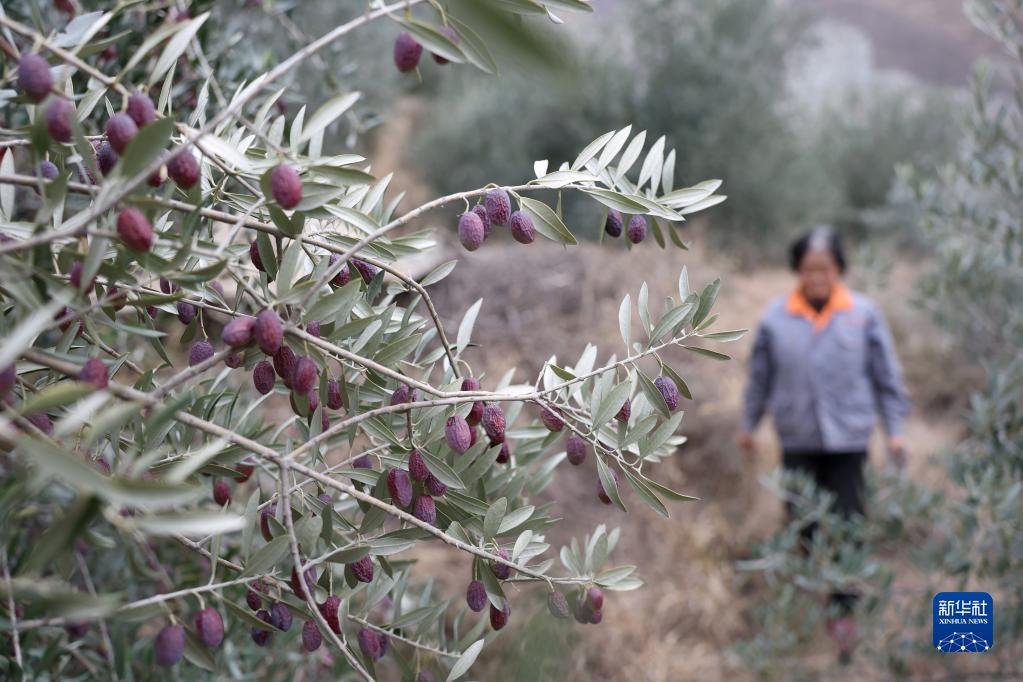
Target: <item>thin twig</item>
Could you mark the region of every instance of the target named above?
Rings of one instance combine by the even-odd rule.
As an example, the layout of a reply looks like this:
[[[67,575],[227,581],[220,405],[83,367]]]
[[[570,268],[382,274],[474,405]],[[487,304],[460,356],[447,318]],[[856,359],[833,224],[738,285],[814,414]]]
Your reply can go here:
[[[19,668],[24,670],[21,652],[19,628],[13,589],[8,565],[6,548],[4,548],[0,556],[3,566],[4,579],[7,587],[8,599],[9,619],[11,624],[13,648],[14,648],[15,660]]]
[[[320,629],[330,638],[345,657],[349,664],[367,680],[373,682],[373,678],[349,650],[343,631],[339,635],[333,631],[315,602],[313,592],[315,588],[311,589],[305,579],[305,571],[307,567],[302,561],[300,556],[298,540],[295,532],[290,502],[290,485],[288,473],[288,465],[285,461],[279,468],[279,477],[282,500],[284,523],[288,537],[294,568],[297,575],[302,594],[312,614]]]
[[[116,664],[112,642],[110,637],[106,619],[100,617],[98,624],[105,651],[104,653],[110,667],[111,679],[115,682],[119,679],[116,670]],[[97,593],[88,566],[81,553],[75,551],[75,558],[87,589],[92,597],[96,597]]]
[[[218,590],[236,585],[249,583],[258,579],[269,577],[264,575],[256,575],[190,588],[186,588],[171,592],[162,593],[122,605],[116,609],[114,613],[122,613],[146,606],[161,603],[186,596]],[[72,619],[61,617],[57,618],[47,618],[24,621],[22,625],[23,629],[65,625],[75,621]]]

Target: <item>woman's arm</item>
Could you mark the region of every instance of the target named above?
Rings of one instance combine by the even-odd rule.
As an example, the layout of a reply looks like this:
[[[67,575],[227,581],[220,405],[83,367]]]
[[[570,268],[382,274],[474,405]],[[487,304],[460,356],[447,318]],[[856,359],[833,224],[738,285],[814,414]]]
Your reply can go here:
[[[890,438],[902,436],[904,418],[909,413],[910,403],[903,383],[901,369],[895,352],[893,340],[880,312],[875,309],[870,316],[867,330],[868,352],[868,369],[877,405],[886,431]]]
[[[770,352],[770,335],[767,326],[761,321],[757,330],[751,355],[749,377],[744,394],[744,408],[742,428],[745,434],[751,434],[755,429],[764,412],[773,377],[773,365]]]

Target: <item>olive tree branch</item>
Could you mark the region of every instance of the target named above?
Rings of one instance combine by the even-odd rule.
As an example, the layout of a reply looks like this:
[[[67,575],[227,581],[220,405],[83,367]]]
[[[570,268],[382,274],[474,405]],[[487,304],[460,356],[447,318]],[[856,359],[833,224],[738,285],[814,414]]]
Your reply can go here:
[[[333,631],[316,604],[314,598],[315,587],[310,588],[305,579],[305,571],[307,567],[301,560],[298,540],[295,532],[290,501],[290,483],[288,479],[288,462],[279,464],[279,477],[283,509],[284,523],[288,536],[290,549],[295,571],[297,575],[302,595],[315,621],[342,653],[351,666],[369,682],[373,682],[373,678],[364,668],[348,648],[347,641],[342,628],[340,636]]]
[[[257,575],[238,578],[218,583],[189,588],[185,588],[171,592],[166,592],[124,604],[117,608],[113,613],[122,613],[147,606],[202,593],[220,590],[224,588],[242,584],[246,584],[268,576]],[[22,621],[22,629],[65,625],[75,621],[66,617],[58,617]]]
[[[214,557],[210,551],[183,536],[177,536],[178,541],[184,546],[225,567],[237,572],[245,571],[243,566],[222,557]],[[438,648],[399,636],[395,634],[394,637],[414,647],[440,655],[456,657],[460,654],[445,651]],[[263,577],[283,588],[288,587],[284,580],[275,576],[265,576]],[[357,616],[347,613],[346,618],[351,621],[363,625],[373,626]]]
[[[3,567],[3,575],[7,588],[9,618],[12,632],[12,640],[16,664],[24,671],[24,666],[21,653],[19,627],[14,598],[14,592],[12,585],[8,564],[6,547],[4,548],[0,557]],[[23,621],[20,628],[24,629],[25,625]]]
[[[290,237],[281,231],[274,225],[250,217],[251,213],[266,200],[261,198],[240,216],[180,201],[153,197],[138,200],[139,201],[186,213],[198,213],[203,216],[218,221],[246,227],[278,237]],[[373,258],[364,257],[363,260],[387,272],[421,295],[426,306],[451,365],[455,367],[456,363],[451,350],[451,345],[436,309],[432,298],[425,288],[414,279],[392,265]],[[309,236],[299,235],[294,239],[339,255],[347,253],[346,249],[327,240]],[[9,184],[33,187],[37,186],[38,178],[17,174],[0,176],[0,184]],[[70,191],[92,194],[96,192],[95,187],[81,183],[68,182],[67,187]],[[218,256],[233,239],[233,234],[218,246],[217,252]],[[0,244],[0,253],[4,252]]]
[[[110,667],[111,678],[114,682],[118,682],[119,677],[117,675],[113,644],[110,638],[106,619],[101,618],[97,620],[101,636],[105,649],[106,647],[105,656]],[[95,597],[97,594],[88,566],[81,553],[75,552],[75,558],[78,566],[90,595]]]
[[[395,9],[418,4],[425,0],[403,0],[403,2],[378,8],[337,27],[309,44],[248,85],[230,104],[209,120],[205,126],[193,135],[187,132],[181,147],[181,152],[195,145],[201,138],[211,133],[223,122],[236,115],[239,110],[267,86],[290,72],[306,59],[344,35],[363,25],[388,14]],[[80,234],[98,219],[100,215],[120,201],[161,167],[163,159],[156,158],[86,211],[81,212],[68,221],[66,229],[44,233],[28,239],[0,244],[0,254],[28,249],[56,239]]]
[[[411,514],[358,489],[353,485],[330,477],[312,468],[289,460],[273,449],[231,430],[179,409],[173,416],[178,422],[192,426],[207,433],[230,441],[271,462],[279,467],[286,463],[294,471],[377,508],[388,514],[422,529],[451,546],[489,561],[506,565],[523,574],[546,580],[547,576],[532,569],[463,541],[418,518]],[[71,376],[77,376],[80,368],[76,365],[35,350],[29,350],[23,355],[29,360]],[[147,393],[111,381],[106,390],[118,397],[152,406],[161,404]]]

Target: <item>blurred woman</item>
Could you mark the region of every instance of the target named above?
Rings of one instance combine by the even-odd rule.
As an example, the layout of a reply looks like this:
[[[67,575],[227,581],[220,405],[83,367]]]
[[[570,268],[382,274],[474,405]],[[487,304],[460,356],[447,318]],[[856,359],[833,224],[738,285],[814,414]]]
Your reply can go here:
[[[797,240],[790,250],[790,265],[798,277],[794,290],[770,303],[761,320],[754,341],[740,444],[748,453],[754,450],[753,432],[764,413],[769,412],[783,448],[782,468],[803,472],[816,482],[817,486],[834,494],[833,510],[847,518],[864,512],[864,471],[869,440],[879,413],[886,433],[889,456],[901,467],[906,450],[902,427],[909,405],[890,333],[878,307],[866,297],[850,290],[841,280],[847,266],[841,239],[829,229],[821,226]],[[837,592],[830,597],[839,614],[828,621],[829,634],[837,641],[841,654],[848,654],[855,640],[855,624],[850,615],[857,595]],[[816,530],[815,523],[800,530],[807,543]]]

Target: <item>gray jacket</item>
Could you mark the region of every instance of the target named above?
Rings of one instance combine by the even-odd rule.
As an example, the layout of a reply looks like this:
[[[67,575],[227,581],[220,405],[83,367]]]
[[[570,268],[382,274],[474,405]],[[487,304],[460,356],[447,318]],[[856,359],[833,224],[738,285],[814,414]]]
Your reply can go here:
[[[752,354],[750,378],[745,392],[744,429],[751,433],[765,411],[769,412],[785,451],[819,451],[838,452],[866,450],[878,413],[889,436],[901,433],[909,405],[890,333],[880,312],[872,301],[857,293],[852,293],[850,306],[832,313],[825,326],[815,330],[810,319],[792,310],[785,296],[770,303],[759,325]]]

